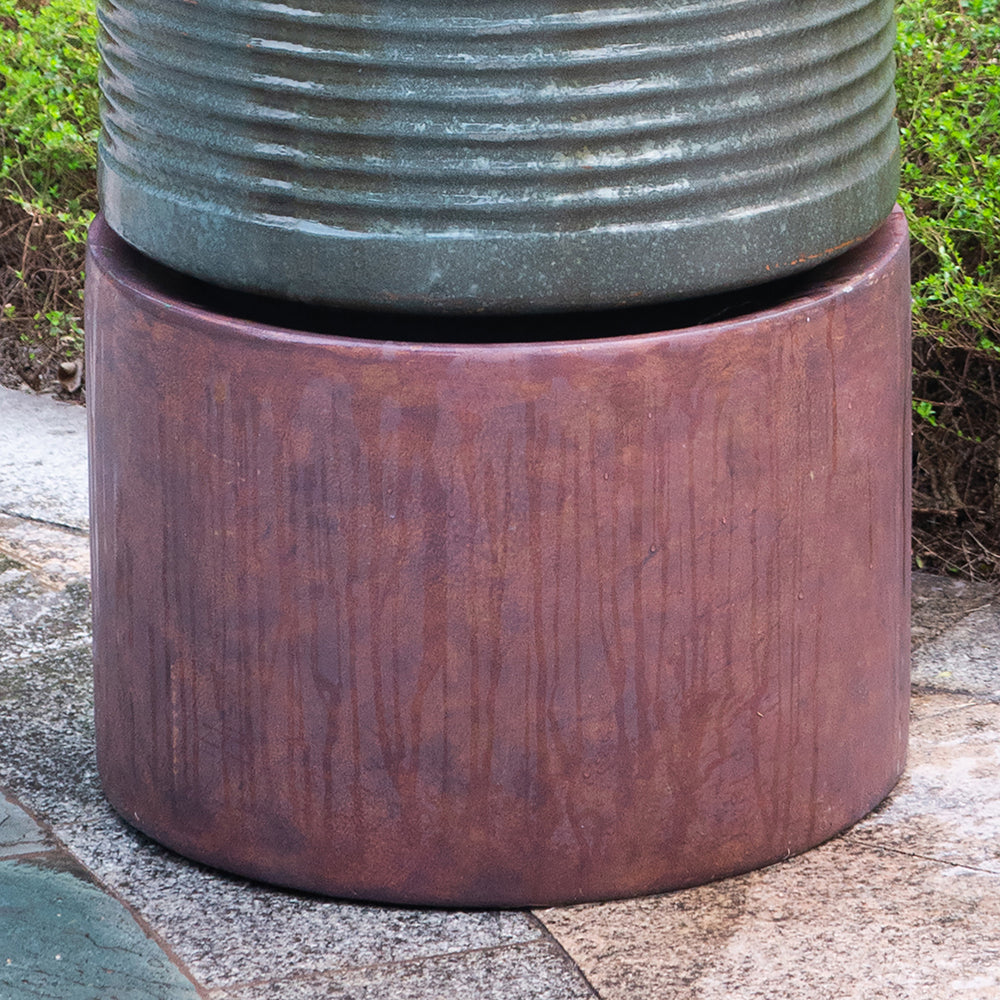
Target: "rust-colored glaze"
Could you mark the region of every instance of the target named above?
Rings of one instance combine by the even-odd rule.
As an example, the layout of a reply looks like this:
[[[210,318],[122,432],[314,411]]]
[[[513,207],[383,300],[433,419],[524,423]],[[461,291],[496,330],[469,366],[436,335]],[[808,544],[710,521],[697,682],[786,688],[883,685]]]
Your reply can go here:
[[[301,333],[215,314],[172,291],[99,221],[91,234],[88,299],[97,728],[100,770],[109,799],[129,822],[186,856],[249,876],[333,895],[410,903],[509,906],[621,897],[688,885],[753,868],[815,845],[863,815],[887,793],[904,767],[908,695],[908,266],[905,224],[898,211],[867,243],[817,271],[781,307],[702,327],[579,342],[432,346]]]

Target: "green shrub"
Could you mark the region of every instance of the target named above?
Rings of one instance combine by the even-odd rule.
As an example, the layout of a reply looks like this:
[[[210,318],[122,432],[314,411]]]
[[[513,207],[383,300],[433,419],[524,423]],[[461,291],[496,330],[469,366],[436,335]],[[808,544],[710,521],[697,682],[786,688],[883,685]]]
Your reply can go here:
[[[85,231],[96,209],[95,173],[98,121],[96,19],[89,2],[78,0],[0,0],[0,232],[0,301],[5,331],[5,361],[18,367],[22,375],[40,379],[43,370],[81,351],[82,267]],[[16,339],[8,335],[17,326]]]
[[[911,227],[914,305],[915,559],[918,565],[982,576],[1000,576],[1000,432],[1000,0],[904,0],[898,5],[897,92],[904,155],[901,198]]]
[[[1000,0],[904,0],[898,10],[898,109],[904,149],[901,202],[906,207],[915,245],[914,270],[915,331],[920,335],[940,336],[955,332],[966,346],[965,332],[976,333],[975,345],[996,353],[993,337],[1000,333],[1000,114]]]
[[[36,210],[79,214],[82,210],[81,199],[92,199],[98,125],[97,60],[94,14],[81,0],[49,0],[44,4],[27,4],[22,0],[0,0],[0,17],[6,29],[0,43],[0,73],[4,78],[3,104],[0,110],[0,130],[5,144],[0,179],[9,186],[7,194],[15,193]]]

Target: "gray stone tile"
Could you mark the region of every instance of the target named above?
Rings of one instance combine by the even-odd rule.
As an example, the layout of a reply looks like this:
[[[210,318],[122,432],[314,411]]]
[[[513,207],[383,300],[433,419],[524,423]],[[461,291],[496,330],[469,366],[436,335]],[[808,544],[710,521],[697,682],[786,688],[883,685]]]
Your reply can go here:
[[[295,980],[278,980],[210,994],[213,1000],[593,1000],[596,995],[566,955],[549,939],[524,944],[344,971],[333,976]]]
[[[300,976],[524,942],[538,938],[539,930],[528,914],[517,912],[467,912],[412,909],[348,903],[284,891],[219,873],[186,861],[149,841],[114,817],[96,821],[83,821],[56,827],[55,833],[86,866],[131,904],[173,948],[199,981],[211,989],[273,978],[276,968],[285,976]]]
[[[27,859],[0,861],[0,996],[7,1000],[194,1000],[199,996],[193,984],[141,928],[123,906],[96,886],[81,868],[65,856],[53,853]]]
[[[851,829],[847,836],[854,842],[872,844],[1000,874],[1000,705],[987,703],[968,705],[955,698],[937,698],[942,708],[951,708],[919,719],[912,724],[907,768],[900,783],[883,806]]]
[[[32,569],[0,556],[0,670],[13,663],[19,663],[61,651],[68,647],[89,643],[91,636],[91,617],[89,588],[85,581],[77,580],[57,588],[44,584]]]
[[[912,647],[916,648],[945,630],[971,612],[987,606],[995,596],[996,588],[990,584],[914,571],[912,575],[911,621]]]
[[[5,558],[30,570],[36,580],[49,589],[60,590],[69,583],[88,580],[90,571],[90,544],[87,534],[0,514],[0,571]]]
[[[53,823],[100,813],[105,808],[98,778],[95,759],[90,647],[70,647],[63,651],[14,661],[4,660],[0,669],[0,712],[5,722],[0,728],[0,786],[8,788],[44,821]]]
[[[82,406],[57,402],[52,398],[0,388],[0,512],[86,529],[88,521],[88,492],[86,412]]]
[[[19,806],[0,793],[0,859],[44,850],[52,846],[50,839],[36,821]]]
[[[0,728],[0,786],[9,788],[43,819],[53,821],[92,812],[101,799],[94,760],[93,697],[89,587],[85,578],[71,574],[53,585],[44,572],[0,555],[0,714],[5,722]]]
[[[538,911],[541,918],[605,1000],[733,1000],[889,1000],[985,1000],[1000,997],[1000,876],[865,847],[840,840],[765,870],[703,887],[642,899]]]
[[[914,684],[922,688],[940,691],[971,694],[984,699],[1000,702],[1000,606],[991,605],[970,613],[944,632],[919,647],[914,654],[911,675]]]

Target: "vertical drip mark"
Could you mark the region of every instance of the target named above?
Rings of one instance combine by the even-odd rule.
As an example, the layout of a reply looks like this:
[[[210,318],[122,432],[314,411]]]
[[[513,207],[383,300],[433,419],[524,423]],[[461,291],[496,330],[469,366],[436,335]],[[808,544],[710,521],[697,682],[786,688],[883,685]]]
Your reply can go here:
[[[823,393],[813,391],[808,376],[800,376],[801,384],[796,386],[796,393],[805,401],[807,434],[802,438],[798,438],[793,468],[801,470],[798,479],[799,498],[794,512],[796,528],[794,544],[795,557],[794,612],[796,652],[793,667],[800,693],[797,702],[800,706],[800,738],[807,741],[807,753],[802,756],[809,761],[809,778],[806,796],[798,808],[808,807],[810,837],[815,826],[820,767],[821,744],[819,731],[818,660],[814,654],[817,644],[810,641],[810,633],[815,630],[813,609],[821,598],[821,588],[815,583],[817,567],[809,566],[811,588],[806,592],[806,559],[813,551],[813,539],[807,532],[818,516],[814,508],[811,495],[817,488],[816,471],[829,453],[830,429],[830,411]],[[806,337],[805,351],[811,350],[811,337]]]
[[[240,514],[235,501],[241,453],[237,428],[243,429],[244,412],[234,412],[226,385],[217,381],[211,391],[206,379],[205,480],[201,494],[193,501],[195,506],[203,504],[219,510],[219,519],[204,518],[210,537],[203,544],[207,567],[222,568],[208,612],[216,624],[195,648],[194,684],[202,682],[213,710],[201,713],[202,732],[198,741],[211,754],[212,766],[223,810],[245,809],[253,782],[244,777],[244,761],[253,749],[243,741],[244,727],[241,719],[236,720],[241,727],[236,733],[229,733],[233,712],[249,716],[246,675],[248,666],[243,657],[240,598],[247,599],[240,586],[243,546],[239,531],[233,531]],[[228,476],[223,472],[237,466]]]
[[[314,499],[315,477],[315,442],[312,430],[298,429],[285,452],[285,488],[288,496],[287,511],[291,531],[288,556],[279,578],[281,590],[283,662],[286,673],[281,681],[282,697],[276,700],[281,707],[282,717],[280,727],[276,721],[271,732],[278,734],[285,751],[285,786],[282,797],[290,813],[282,819],[293,822],[305,812],[309,796],[308,767],[308,745],[305,724],[303,641],[303,614],[311,608],[309,589],[310,542],[314,533],[317,514]],[[305,594],[300,589],[304,582]]]
[[[458,785],[469,790],[467,794],[456,795],[454,805],[461,813],[460,823],[466,831],[483,827],[485,814],[494,808],[493,795],[491,734],[494,730],[493,705],[490,693],[490,678],[500,624],[500,609],[496,604],[496,567],[501,558],[502,532],[497,532],[501,521],[490,504],[498,501],[494,468],[480,457],[486,450],[483,438],[483,422],[478,420],[464,435],[458,453],[462,463],[461,475],[468,504],[469,541],[465,549],[461,580],[468,582],[465,617],[468,652],[467,663],[459,659],[465,679],[466,730],[457,757],[462,770]],[[459,742],[460,736],[449,728],[447,738]]]
[[[533,806],[538,804],[542,787],[540,776],[544,769],[547,750],[545,743],[545,697],[547,689],[547,658],[545,646],[544,586],[545,546],[542,513],[547,472],[544,438],[549,426],[544,417],[539,417],[537,403],[532,399],[526,406],[527,444],[526,453],[528,519],[528,543],[531,563],[532,643],[534,658],[534,670],[527,670],[525,697],[532,719],[526,746],[534,747],[531,756],[534,773],[530,781],[530,795]]]
[[[873,482],[874,472],[870,458],[866,461],[865,470],[865,482],[867,525],[867,544],[868,566],[870,570],[875,568],[875,539],[874,535],[875,529],[875,502],[873,494]]]
[[[317,746],[315,738],[316,733],[309,710],[309,702],[313,697],[323,702],[323,696],[318,690],[315,682],[317,667],[321,657],[321,645],[325,637],[326,623],[322,620],[317,598],[313,590],[315,583],[309,590],[306,601],[299,614],[305,631],[301,641],[303,660],[301,671],[303,693],[301,702],[296,707],[302,728],[302,747],[303,799],[296,816],[288,818],[293,822],[301,816],[311,823],[317,811],[317,789],[314,776],[323,772],[326,762],[316,757]],[[322,566],[320,558],[323,550],[321,540],[325,533],[321,531],[310,536],[311,543],[307,557],[310,561],[306,578],[311,581],[321,578]]]
[[[252,402],[244,401],[245,443],[243,448],[245,474],[253,479],[248,485],[248,492],[254,499],[254,508],[259,518],[261,511],[267,511],[265,525],[258,521],[244,534],[239,565],[245,569],[246,576],[238,591],[246,597],[240,620],[245,620],[248,608],[253,616],[252,624],[246,626],[245,646],[247,662],[242,666],[246,673],[245,696],[238,704],[245,706],[244,716],[236,720],[238,731],[231,742],[238,745],[252,732],[251,720],[258,712],[263,713],[269,700],[269,686],[274,673],[273,620],[268,621],[269,594],[265,592],[268,585],[256,569],[260,565],[277,565],[275,513],[274,480],[269,473],[274,464],[266,462],[268,447],[271,443],[271,427],[264,428],[264,416],[268,411],[266,403],[255,398]],[[251,794],[251,780],[242,768],[234,786],[242,799],[241,809],[245,809]]]
[[[159,511],[159,547],[154,565],[161,571],[154,574],[153,586],[159,591],[158,599],[151,600],[151,606],[162,608],[160,620],[156,620],[150,615],[147,619],[147,634],[150,653],[150,682],[148,727],[150,746],[146,747],[139,743],[139,733],[133,729],[133,744],[130,748],[131,760],[140,761],[146,759],[156,762],[172,759],[172,723],[169,712],[170,631],[172,610],[178,606],[173,602],[172,588],[177,584],[178,574],[172,571],[173,567],[169,519],[161,490],[161,505]],[[135,606],[136,566],[131,546],[123,546],[128,573],[124,580],[126,591],[120,598],[123,602],[122,614],[130,620],[139,620]],[[155,453],[150,457],[156,468],[165,466],[166,420],[162,410],[157,413],[155,437]],[[174,790],[173,777],[160,774],[155,778],[166,783]],[[138,697],[137,692],[129,691],[129,701],[134,706]],[[116,525],[124,520],[124,512],[115,512]],[[113,553],[108,552],[109,565],[115,566]],[[127,526],[123,525],[122,536],[127,535]]]
[[[610,680],[614,683],[614,655],[607,629],[606,612],[606,582],[609,578],[614,580],[614,575],[602,571],[597,574],[597,625],[604,654],[605,668],[608,672]],[[591,521],[594,527],[594,546],[597,566],[602,567],[608,565],[602,547],[602,522],[600,506],[601,491],[598,477],[602,475],[599,469],[599,463],[595,461],[591,465],[591,489],[592,511]],[[591,441],[597,443],[596,420],[591,415],[590,424],[590,433]],[[609,475],[606,471],[603,475],[605,481]]]
[[[209,536],[206,546],[211,565],[223,567],[224,577],[217,598],[222,606],[214,608],[219,630],[211,629],[203,639],[207,648],[201,648],[201,643],[194,644],[193,675],[188,681],[194,690],[202,670],[206,672],[213,697],[214,718],[219,722],[213,733],[205,732],[194,741],[194,745],[216,741],[212,748],[217,761],[222,800],[228,806],[231,800],[230,768],[231,762],[229,744],[224,729],[227,703],[245,704],[244,691],[226,691],[226,677],[244,677],[243,665],[228,647],[231,630],[236,623],[230,620],[230,601],[235,590],[231,578],[233,562],[227,550],[227,536],[236,514],[230,504],[232,486],[220,473],[235,450],[229,435],[232,418],[227,391],[221,382],[211,389],[205,381],[205,430],[206,454],[203,461],[206,476],[205,503],[219,518],[208,517]],[[244,754],[246,745],[239,741],[234,741]],[[193,498],[192,507],[197,508],[200,498]],[[242,787],[249,782],[239,781],[236,787]]]
[[[386,655],[393,662],[392,639],[386,644],[381,637],[394,634],[395,612],[390,591],[396,583],[392,556],[401,525],[394,524],[397,484],[396,480],[398,447],[398,408],[393,398],[386,396],[381,399],[378,428],[366,450],[372,457],[367,462],[367,492],[372,523],[371,563],[365,582],[366,588],[370,622],[372,705],[375,721],[374,737],[381,757],[381,775],[399,792],[400,767],[394,727],[389,724],[384,659]]]
[[[183,660],[189,655],[186,643],[197,634],[195,622],[191,621],[190,609],[195,603],[190,590],[182,590],[182,583],[192,585],[198,577],[196,573],[171,573],[171,582],[176,587],[164,607],[175,612],[165,630],[165,733],[170,764],[169,783],[174,804],[190,797],[190,791],[184,787],[184,777],[181,771],[184,759],[184,722],[179,688],[184,682]],[[161,417],[161,453],[175,456],[178,479],[166,487],[168,503],[165,525],[165,541],[168,565],[179,566],[187,560],[182,547],[181,524],[187,524],[189,514],[180,491],[183,485],[191,482],[190,460],[186,450],[178,446],[175,436],[175,429],[165,417]]]
[[[705,655],[704,647],[710,629],[708,622],[703,622],[700,601],[700,554],[701,546],[697,531],[698,517],[697,489],[698,477],[696,436],[693,427],[686,443],[687,457],[686,481],[688,510],[687,529],[689,533],[688,580],[690,634],[686,636],[683,677],[683,691],[687,692],[693,688],[699,679],[696,675],[699,667],[703,668]]]
[[[731,759],[733,744],[737,737],[733,729],[731,692],[732,688],[732,672],[720,657],[720,633],[726,626],[728,612],[717,619],[716,608],[721,578],[718,566],[719,524],[721,513],[720,495],[725,487],[725,454],[722,446],[721,411],[725,404],[726,391],[722,380],[729,367],[728,363],[721,366],[716,377],[716,384],[706,389],[702,396],[701,405],[711,442],[707,460],[710,464],[710,476],[701,507],[702,522],[699,533],[699,541],[704,553],[703,571],[707,568],[705,594],[709,603],[703,610],[705,621],[700,688],[704,696],[711,696],[716,716],[727,724],[718,724],[711,730],[714,745],[706,775],[711,777],[718,771],[717,786],[722,788],[732,781],[731,770],[738,763]],[[710,731],[705,730],[707,743]]]
[[[574,789],[579,787],[584,770],[585,750],[581,741],[582,711],[579,682],[581,636],[566,625],[566,618],[578,619],[578,605],[581,581],[576,568],[566,572],[565,562],[578,554],[580,528],[579,495],[573,491],[573,482],[578,480],[579,457],[590,453],[581,446],[577,433],[569,434],[565,422],[561,420],[553,444],[555,452],[551,466],[558,471],[550,504],[555,531],[553,620],[550,625],[553,637],[552,675],[547,705],[547,740],[559,762],[546,776],[548,794],[552,795],[554,777],[558,774]],[[560,788],[558,797],[559,812],[553,816],[553,822],[566,822],[580,859],[588,858],[587,834],[583,827],[577,796]],[[574,679],[573,692],[574,711],[571,722],[567,712],[566,695],[569,685],[566,679],[571,673]],[[567,599],[565,592],[567,582],[570,591]]]
[[[787,487],[780,472],[787,467],[788,455],[784,447],[787,443],[780,434],[773,431],[766,435],[767,447],[766,470],[777,470],[776,474],[768,476],[767,508],[772,515],[769,527],[771,556],[767,566],[767,584],[765,597],[767,642],[764,663],[765,679],[770,676],[776,679],[776,718],[774,728],[778,745],[788,748],[787,752],[778,754],[775,762],[774,813],[773,829],[781,831],[787,830],[793,806],[793,762],[798,749],[794,747],[795,691],[793,640],[793,622],[784,620],[787,589],[783,585],[786,570],[784,557],[789,501],[785,494]],[[782,427],[780,407],[786,405],[787,386],[785,380],[786,361],[785,337],[778,337],[776,353],[769,358],[769,374],[773,383],[776,413],[775,428]]]
[[[249,585],[245,594],[241,585],[232,597],[236,601],[249,601],[254,610],[253,647],[245,651],[246,661],[237,667],[241,691],[235,707],[238,715],[233,724],[238,729],[232,742],[240,751],[235,785],[242,802],[241,809],[259,808],[258,782],[262,780],[258,767],[262,759],[262,719],[267,720],[270,728],[278,706],[288,701],[276,695],[283,688],[284,678],[277,675],[277,666],[284,662],[281,605],[287,553],[282,549],[286,536],[274,519],[285,515],[289,502],[283,476],[284,460],[282,451],[275,441],[275,416],[266,397],[241,395],[246,439],[244,469],[254,477],[249,492],[255,517],[266,511],[266,529],[255,519],[244,544],[245,560],[241,565],[248,567]],[[259,569],[265,565],[271,570],[265,577]]]
[[[547,742],[563,740],[557,712],[558,699],[561,688],[562,667],[564,658],[563,631],[561,626],[564,573],[563,568],[563,548],[566,529],[566,508],[575,503],[565,489],[570,450],[564,425],[556,424],[552,433],[553,444],[552,461],[546,461],[546,467],[557,471],[554,488],[551,492],[548,516],[554,527],[554,549],[552,561],[552,594],[550,619],[548,623],[548,631],[551,638],[551,683],[546,695]],[[572,762],[564,756],[563,764]]]
[[[343,604],[342,590],[339,594],[334,541],[340,538],[340,526],[330,489],[330,471],[336,468],[334,452],[326,446],[320,453],[318,493],[318,508],[323,514],[323,523],[316,539],[316,579],[323,583],[314,604],[315,634],[312,649],[312,692],[321,708],[318,720],[312,724],[312,733],[318,736],[322,732],[322,742],[316,744],[317,757],[314,773],[322,782],[316,786],[316,799],[311,801],[310,808],[320,815],[323,829],[332,829],[337,721],[343,678],[342,672],[340,615]],[[337,433],[328,414],[328,428],[331,433]]]
[[[318,629],[311,691],[316,698],[317,715],[313,731],[323,735],[317,743],[316,773],[320,800],[314,807],[320,815],[323,829],[332,830],[337,827],[337,811],[344,799],[342,774],[355,762],[346,763],[340,723],[344,688],[350,685],[352,643],[350,586],[353,570],[350,564],[354,549],[349,544],[350,533],[344,531],[341,522],[348,512],[347,486],[352,465],[350,415],[339,411],[337,389],[320,391],[308,418],[328,431],[316,453],[318,463],[318,504],[315,508],[323,517],[318,529],[316,561],[319,597],[314,600]]]
[[[560,642],[559,650],[570,650],[572,678],[572,717],[563,723],[569,736],[564,752],[574,765],[573,779],[585,790],[584,801],[588,790],[588,760],[591,748],[587,745],[586,734],[583,663],[582,610],[584,570],[582,548],[583,524],[582,515],[584,482],[581,457],[592,465],[594,461],[592,442],[580,440],[586,430],[586,425],[581,421],[573,450],[565,446],[565,460],[560,482],[571,480],[572,528],[569,539],[572,587],[569,597],[569,633],[572,643]],[[573,796],[565,795],[573,837],[582,863],[587,863],[590,854],[588,833],[578,811],[573,806]],[[557,559],[557,566],[561,566],[561,559]]]
[[[629,468],[632,494],[630,544],[634,572],[624,577],[632,591],[631,612],[631,633],[634,639],[627,659],[631,662],[636,744],[642,753],[647,752],[651,727],[649,716],[651,699],[648,681],[645,618],[643,599],[643,568],[656,551],[655,535],[651,524],[647,525],[646,513],[653,508],[647,497],[646,485],[647,465],[647,443],[651,438],[649,423],[653,419],[652,404],[648,398],[643,400],[643,409],[636,419],[638,439],[631,450]]]
[[[526,433],[525,452],[527,483],[527,518],[530,554],[531,604],[533,670],[527,671],[532,684],[525,691],[531,717],[527,733],[531,764],[528,793],[533,808],[543,805],[552,776],[550,754],[552,750],[549,721],[550,693],[555,691],[554,677],[549,675],[558,657],[558,600],[552,603],[546,581],[552,572],[553,544],[550,531],[554,528],[557,544],[560,530],[559,493],[552,480],[556,467],[550,459],[553,455],[551,443],[558,430],[552,424],[543,404],[529,399],[525,412]],[[543,820],[543,827],[553,821],[550,814]],[[559,568],[557,562],[554,575],[558,578]],[[555,651],[550,658],[550,647]]]
[[[622,586],[635,585],[632,523],[621,524],[623,509],[630,522],[632,512],[627,503],[628,474],[624,439],[605,429],[603,436],[595,432],[595,425],[592,417],[591,437],[613,464],[598,482],[596,462],[593,475],[595,542],[597,565],[602,568],[598,574],[598,621],[608,679],[612,688],[615,737],[615,761],[618,773],[615,790],[618,812],[623,815],[632,788],[634,759],[630,749],[629,718],[626,703],[629,658],[623,648],[624,642],[620,590]],[[607,509],[601,510],[597,505],[601,492],[600,483],[605,483],[604,495]]]
[[[792,702],[795,754],[789,754],[790,779],[794,779],[795,757],[809,762],[812,786],[815,779],[815,737],[811,719],[805,710],[804,700],[812,695],[803,676],[805,639],[802,619],[803,591],[803,546],[805,542],[803,515],[807,501],[805,485],[813,471],[811,444],[813,431],[808,380],[804,376],[807,366],[797,332],[793,329],[788,370],[783,373],[789,397],[795,400],[794,416],[793,453],[789,467],[792,472],[794,497],[787,513],[790,521],[789,541],[791,549],[790,568],[790,587],[788,598],[791,658],[789,665],[794,695]]]
[[[655,696],[654,705],[659,716],[665,711],[669,688],[672,687],[672,665],[668,656],[668,629],[672,623],[667,611],[672,605],[670,575],[679,539],[675,539],[671,514],[671,477],[673,437],[671,433],[672,425],[668,413],[661,415],[662,441],[658,441],[653,449],[654,465],[653,507],[654,511],[654,544],[659,544],[659,599],[657,603],[659,624],[656,639],[655,668]]]
[[[321,428],[324,433],[311,433],[301,439],[281,437],[274,442],[276,474],[284,464],[300,465],[309,471],[302,485],[309,502],[287,528],[282,514],[289,500],[279,495],[273,503],[280,515],[275,529],[294,552],[287,586],[296,604],[314,604],[322,622],[322,659],[312,664],[313,685],[301,688],[292,710],[303,717],[318,716],[315,726],[322,731],[322,756],[317,765],[322,776],[321,811],[327,829],[362,828],[365,822],[365,775],[361,755],[364,745],[360,683],[367,676],[364,645],[366,603],[361,599],[365,576],[364,547],[360,540],[369,538],[371,513],[365,502],[366,464],[351,389],[336,379],[309,385],[298,403],[303,415],[289,414],[292,426]],[[306,558],[305,539],[316,539],[320,540],[315,586],[299,598],[301,559]],[[306,692],[316,696],[316,706],[305,705]],[[340,524],[345,518],[352,521],[347,531]]]
[[[503,662],[503,613],[508,571],[509,537],[512,515],[511,474],[513,439],[508,431],[502,451],[502,468],[498,471],[493,463],[489,463],[484,470],[484,506],[488,507],[492,498],[492,509],[487,512],[485,519],[489,556],[494,563],[486,591],[486,620],[493,625],[487,633],[487,647],[481,652],[485,660],[486,672],[486,694],[481,713],[484,728],[476,771],[484,782],[492,785],[497,729],[497,702]],[[477,676],[480,669],[475,660]],[[476,654],[481,653],[477,643]],[[479,745],[473,742],[474,749]]]
[[[615,694],[615,709],[619,759],[622,781],[619,787],[619,793],[626,794],[630,786],[631,774],[629,743],[629,730],[625,699],[627,672],[623,648],[622,605],[620,594],[621,569],[629,566],[631,562],[628,542],[630,533],[628,523],[623,531],[620,522],[622,513],[618,504],[617,484],[625,479],[626,471],[620,454],[616,448],[613,453],[618,464],[614,472],[615,491],[609,505],[611,512],[610,541],[612,552],[610,564],[612,568],[610,592],[611,616],[611,655],[608,665],[611,671]],[[625,574],[632,583],[631,574]],[[627,540],[622,544],[623,534]]]
[[[425,523],[426,536],[421,554],[421,649],[418,659],[416,683],[410,711],[410,731],[412,742],[412,781],[427,777],[420,772],[424,747],[438,748],[443,755],[445,734],[439,730],[423,734],[428,721],[424,718],[425,702],[435,683],[440,687],[440,718],[445,718],[447,711],[447,681],[449,626],[447,585],[448,494],[437,472],[429,461],[419,474],[420,506]],[[430,442],[438,442],[440,414],[435,411],[432,424],[420,430]],[[444,767],[444,759],[436,761],[432,755],[430,767]],[[424,815],[428,815],[432,810],[425,808]]]
[[[334,782],[337,771],[334,747],[337,733],[337,718],[343,684],[342,672],[340,611],[344,603],[342,590],[338,593],[339,560],[334,555],[339,533],[339,521],[330,488],[331,469],[339,468],[331,439],[341,440],[328,392],[319,392],[315,406],[311,408],[317,422],[327,433],[310,435],[308,458],[310,473],[300,555],[305,563],[304,572],[296,576],[306,588],[298,603],[305,635],[300,635],[298,646],[303,650],[304,660],[299,668],[301,680],[300,694],[289,707],[301,721],[303,752],[301,764],[304,797],[291,820],[300,819],[304,828],[312,827],[319,815],[324,829],[331,829],[333,821]]]
[[[828,309],[826,323],[826,345],[829,358],[830,374],[830,399],[831,411],[830,415],[831,423],[830,429],[831,435],[831,475],[836,475],[838,470],[838,445],[839,433],[838,410],[837,379],[838,369],[834,335],[835,315],[834,309]]]
[[[356,529],[350,531],[344,585],[348,650],[347,660],[355,682],[348,684],[350,717],[351,765],[351,809],[357,825],[361,829],[364,823],[363,750],[362,729],[360,713],[360,686],[358,682],[363,666],[359,661],[361,628],[358,622],[359,603],[355,598],[361,579],[359,536],[365,536]],[[364,510],[361,489],[364,459],[358,438],[358,429],[350,398],[335,394],[332,398],[333,418],[340,433],[348,442],[343,448],[340,465],[342,493],[339,509],[350,512],[362,523],[369,513]]]

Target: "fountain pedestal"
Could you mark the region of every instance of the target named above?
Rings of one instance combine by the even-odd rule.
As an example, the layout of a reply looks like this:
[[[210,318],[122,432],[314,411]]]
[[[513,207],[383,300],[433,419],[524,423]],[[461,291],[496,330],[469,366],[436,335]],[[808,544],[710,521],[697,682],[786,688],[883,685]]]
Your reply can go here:
[[[909,292],[906,226],[898,210],[867,242],[803,278],[779,305],[704,326],[557,342],[440,345],[366,340],[363,324],[309,333],[215,310],[198,289],[141,259],[99,220],[90,239],[87,306],[97,733],[100,770],[108,798],[129,822],[185,856],[255,878],[338,896],[417,904],[523,906],[635,895],[690,885],[763,865],[819,843],[861,817],[888,793],[905,764],[909,667]]]

